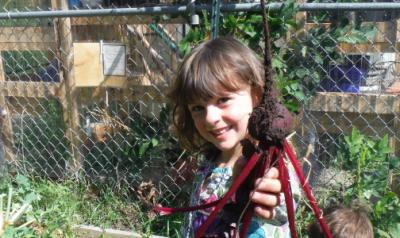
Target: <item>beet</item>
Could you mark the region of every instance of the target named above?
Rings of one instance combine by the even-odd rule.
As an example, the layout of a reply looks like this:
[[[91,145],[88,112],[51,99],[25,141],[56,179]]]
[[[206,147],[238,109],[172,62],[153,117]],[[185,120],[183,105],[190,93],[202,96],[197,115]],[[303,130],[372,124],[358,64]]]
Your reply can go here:
[[[263,144],[281,144],[285,137],[291,132],[292,128],[292,124],[293,120],[291,114],[288,110],[282,103],[277,101],[273,102],[262,103],[256,107],[250,117],[248,126],[249,132],[251,136],[259,141]]]
[[[281,145],[286,136],[291,132],[293,119],[291,114],[287,108],[278,100],[278,93],[274,88],[274,72],[272,66],[272,50],[270,42],[270,35],[268,19],[266,12],[265,0],[261,2],[261,4],[265,43],[264,62],[264,78],[265,76],[264,94],[261,102],[253,111],[250,118],[248,127],[250,135],[259,141],[261,145]]]
[[[257,150],[255,146],[253,144],[249,139],[245,139],[241,141],[242,149],[242,154],[246,159],[250,158],[253,154],[257,152]]]
[[[298,164],[294,154],[287,142],[285,138],[291,131],[293,121],[292,116],[288,109],[279,100],[278,94],[274,87],[274,74],[272,66],[272,59],[269,28],[268,23],[268,18],[266,11],[265,0],[261,0],[262,17],[264,29],[265,45],[264,63],[265,77],[264,94],[260,103],[253,111],[249,119],[248,129],[251,136],[259,142],[257,149],[268,153],[267,160],[263,157],[261,173],[257,174],[256,178],[264,176],[264,171],[267,171],[275,162],[279,162],[277,166],[279,170],[280,178],[287,208],[289,226],[291,233],[291,237],[297,238],[295,223],[293,200],[288,170],[285,163],[285,154],[289,156],[290,161],[296,169],[296,174],[300,177],[303,187],[312,206],[315,214],[323,229],[326,237],[333,238],[322,216],[315,200]],[[241,232],[241,237],[245,237],[250,220],[249,216],[245,216],[243,222],[243,229]],[[243,152],[246,157],[250,151],[248,148],[243,148]],[[249,214],[254,213],[251,210]]]

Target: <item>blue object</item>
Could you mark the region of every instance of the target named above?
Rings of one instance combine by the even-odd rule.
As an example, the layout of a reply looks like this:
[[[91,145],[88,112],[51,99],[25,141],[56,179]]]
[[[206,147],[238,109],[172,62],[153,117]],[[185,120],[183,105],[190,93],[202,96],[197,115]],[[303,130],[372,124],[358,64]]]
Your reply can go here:
[[[319,86],[319,91],[336,92],[349,92],[358,93],[359,91],[360,85],[362,81],[366,75],[366,70],[361,69],[356,67],[352,65],[348,66],[342,65],[338,65],[333,67],[329,71],[329,76],[330,76],[321,81],[320,88]]]
[[[46,82],[59,82],[60,80],[59,74],[60,74],[59,66],[59,62],[57,58],[53,58],[48,65],[40,69],[37,73],[41,81]]]
[[[68,0],[68,5],[70,9],[74,9],[82,7],[82,5],[80,0]]]

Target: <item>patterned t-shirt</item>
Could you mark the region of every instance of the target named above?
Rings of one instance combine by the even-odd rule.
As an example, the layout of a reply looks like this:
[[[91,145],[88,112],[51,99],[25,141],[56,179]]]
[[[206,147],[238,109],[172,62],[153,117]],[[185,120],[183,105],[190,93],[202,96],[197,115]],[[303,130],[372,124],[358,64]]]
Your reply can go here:
[[[195,205],[207,203],[220,199],[229,189],[233,181],[233,169],[230,167],[216,167],[212,160],[206,159],[199,168],[194,179],[194,189],[191,196],[190,204]],[[244,209],[248,202],[249,190],[246,185],[240,187],[230,199],[209,227],[206,233],[208,236],[221,237],[233,237],[235,227],[236,227]],[[280,196],[281,205],[275,208],[276,212],[274,219],[268,220],[263,219],[256,216],[252,217],[247,236],[251,238],[286,238],[290,237],[290,232],[287,220],[287,213],[283,192]],[[200,210],[189,213],[186,218],[182,231],[182,237],[193,237],[196,231],[206,220],[213,208]],[[300,192],[299,181],[292,166],[288,165],[289,171],[290,181],[294,202],[296,207],[300,197]]]

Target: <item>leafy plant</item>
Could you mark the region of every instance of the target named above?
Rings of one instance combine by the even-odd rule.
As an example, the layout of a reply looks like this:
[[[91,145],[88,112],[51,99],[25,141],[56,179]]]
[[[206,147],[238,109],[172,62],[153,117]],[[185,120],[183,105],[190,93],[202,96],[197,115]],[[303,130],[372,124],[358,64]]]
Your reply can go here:
[[[375,196],[377,197],[383,194],[387,191],[389,164],[391,150],[388,144],[388,136],[386,135],[380,140],[376,140],[360,133],[357,129],[354,128],[349,136],[345,136],[340,152],[338,155],[338,162],[344,170],[354,172],[354,185],[349,189],[345,195],[346,200],[358,199],[359,200],[369,200]]]
[[[293,95],[293,97],[288,97],[289,101],[295,99],[301,103],[307,102],[305,95],[313,95],[319,88],[320,84],[324,79],[330,81],[330,67],[342,64],[355,64],[346,55],[338,50],[337,47],[340,43],[349,43],[353,44],[360,43],[367,43],[376,33],[376,28],[371,25],[364,25],[360,26],[344,17],[340,17],[329,22],[329,26],[325,21],[329,18],[329,14],[325,12],[319,14],[307,16],[311,23],[306,23],[307,30],[298,30],[298,28],[293,28],[297,31],[292,34],[287,44],[290,47],[282,47],[277,57],[280,61],[286,63],[279,63],[277,69],[279,82],[284,84],[281,87],[283,94]],[[296,106],[296,101],[291,104]]]
[[[202,11],[202,20],[199,26],[195,26],[191,29],[189,31],[182,40],[178,44],[181,55],[184,56],[188,54],[191,50],[194,47],[210,37],[211,33],[211,25],[209,21],[208,22],[208,17],[209,15],[207,11]]]
[[[138,188],[144,183],[151,183],[154,188],[159,188],[161,183],[174,183],[173,180],[162,181],[168,173],[170,174],[174,172],[174,164],[180,157],[183,152],[175,138],[171,134],[169,129],[170,123],[169,112],[169,108],[163,106],[158,114],[158,118],[144,116],[137,110],[131,110],[129,118],[124,121],[125,129],[116,131],[108,135],[104,141],[99,142],[88,140],[86,147],[84,164],[85,174],[88,181],[97,187],[104,188],[105,184],[113,188],[113,193],[119,193],[129,196],[141,198]],[[183,193],[178,187],[174,192]],[[161,168],[165,171],[163,173],[159,172]],[[161,198],[166,199],[164,193]],[[170,190],[165,191],[171,195]],[[148,204],[148,200],[143,202]]]
[[[151,234],[167,235],[169,237],[177,236],[182,216],[169,217],[170,219],[149,217],[147,213],[143,212],[144,209],[135,201],[135,198],[129,198],[116,193],[109,187],[102,189],[81,182],[71,181],[56,182],[35,178],[16,175],[15,177],[11,177],[0,180],[0,193],[13,195],[3,195],[3,213],[0,213],[0,217],[9,218],[8,221],[13,223],[2,223],[4,229],[1,237],[14,238],[25,238],[54,237],[75,238],[73,230],[74,225],[83,224],[90,224],[105,228],[111,228],[125,230],[134,230],[147,238]]]
[[[400,220],[400,198],[389,188],[389,171],[393,169],[395,174],[399,174],[399,167],[392,167],[397,163],[400,158],[395,157],[391,155],[391,150],[389,146],[387,135],[380,139],[372,138],[361,134],[355,127],[350,135],[345,136],[335,164],[340,166],[344,170],[353,175],[353,183],[345,191],[343,195],[343,203],[348,204],[354,200],[364,201],[365,204],[370,204],[372,212],[372,221],[375,229],[376,237],[398,237]]]
[[[33,204],[36,201],[40,200],[40,196],[32,189],[26,177],[19,175],[15,176],[14,184],[11,179],[4,178],[0,180],[0,236],[3,237],[17,238],[21,237],[37,237],[33,228],[34,224],[37,224],[37,220],[35,216],[35,210]]]
[[[374,237],[397,238],[400,231],[400,198],[391,190],[389,182],[389,175],[394,173],[397,177],[400,173],[399,158],[393,156],[388,141],[387,135],[382,138],[378,138],[370,137],[361,133],[358,129],[353,128],[351,134],[339,138],[340,146],[336,155],[335,159],[330,161],[328,170],[334,171],[336,177],[331,179],[334,184],[324,188],[314,187],[314,189],[318,189],[316,194],[320,207],[327,208],[336,205],[345,205],[350,206],[355,200],[367,206],[370,213],[371,220],[374,228]],[[296,215],[299,221],[296,228],[305,235],[307,226],[313,220],[310,209],[305,206],[300,206]]]
[[[13,192],[13,188],[9,186],[8,195],[2,194],[0,196],[0,237],[6,236],[10,236],[15,233],[19,232],[23,232],[27,226],[35,220],[30,220],[22,224],[17,223],[21,217],[31,206],[31,201],[27,200],[20,204],[16,203],[12,204]],[[6,197],[7,205],[3,211],[4,198]]]

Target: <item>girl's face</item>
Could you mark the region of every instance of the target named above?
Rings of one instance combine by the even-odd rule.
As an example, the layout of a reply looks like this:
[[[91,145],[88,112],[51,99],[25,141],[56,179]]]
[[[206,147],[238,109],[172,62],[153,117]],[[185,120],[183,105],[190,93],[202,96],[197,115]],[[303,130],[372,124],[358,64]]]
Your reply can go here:
[[[250,85],[237,91],[232,92],[224,90],[217,96],[205,101],[203,100],[196,101],[188,105],[195,126],[199,134],[207,141],[213,144],[224,153],[228,153],[236,151],[240,145],[240,141],[246,137],[248,121],[253,108],[253,103]]]

